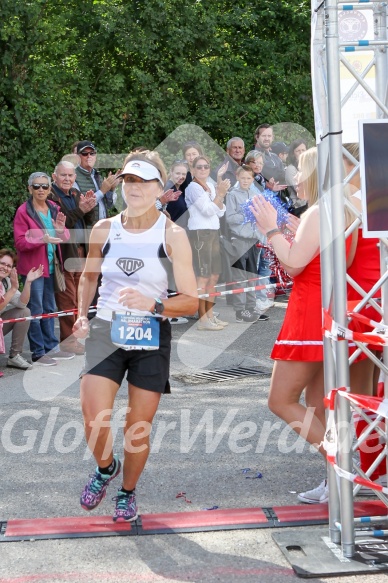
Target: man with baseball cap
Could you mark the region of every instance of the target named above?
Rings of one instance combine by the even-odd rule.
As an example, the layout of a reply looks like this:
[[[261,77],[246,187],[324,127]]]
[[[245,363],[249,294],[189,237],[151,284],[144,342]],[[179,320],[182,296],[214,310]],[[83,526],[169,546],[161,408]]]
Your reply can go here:
[[[107,178],[103,179],[98,171],[94,168],[96,161],[97,149],[91,141],[84,140],[77,143],[77,153],[80,159],[80,163],[76,168],[76,182],[74,186],[84,194],[93,189],[97,203],[94,216],[93,224],[102,219],[108,217],[108,209],[112,207],[114,203],[114,195],[113,191],[118,183],[118,177],[110,172]]]

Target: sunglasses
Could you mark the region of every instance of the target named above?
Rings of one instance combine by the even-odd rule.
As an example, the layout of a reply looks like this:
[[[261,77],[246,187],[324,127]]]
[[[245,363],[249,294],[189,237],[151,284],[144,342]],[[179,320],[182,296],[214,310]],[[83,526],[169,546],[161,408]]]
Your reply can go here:
[[[125,175],[124,178],[124,183],[147,183],[155,181],[159,181],[156,179],[146,180],[142,178],[135,175]]]
[[[199,165],[195,166],[195,169],[200,169],[200,170],[204,169],[208,170],[210,167],[210,165],[206,164],[204,165]]]
[[[32,184],[32,186],[33,190],[37,191],[41,188],[45,191],[49,190],[50,186],[47,184],[39,184],[35,183],[37,184]]]
[[[96,156],[96,152],[81,152],[80,155],[84,157],[91,156]]]

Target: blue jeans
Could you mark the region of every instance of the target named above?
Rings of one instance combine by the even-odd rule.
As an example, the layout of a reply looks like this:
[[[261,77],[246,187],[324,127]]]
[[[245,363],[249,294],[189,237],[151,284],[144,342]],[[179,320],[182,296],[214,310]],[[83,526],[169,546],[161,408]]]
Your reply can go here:
[[[259,252],[258,263],[257,262],[258,268],[258,274],[260,278],[258,281],[258,285],[267,285],[270,283],[269,276],[271,275],[271,271],[269,267],[270,262],[267,256],[266,249],[260,248]],[[264,301],[267,299],[267,295],[268,287],[267,289],[257,290],[256,293],[256,298]]]
[[[59,351],[58,341],[54,332],[54,318],[48,318],[50,319],[32,320],[29,328],[28,335],[32,357],[36,360],[52,350]],[[31,286],[30,299],[28,305],[32,316],[44,313],[51,313],[56,311],[56,307],[54,291],[54,273],[47,277],[41,277],[32,282]],[[27,276],[22,276],[23,285]]]

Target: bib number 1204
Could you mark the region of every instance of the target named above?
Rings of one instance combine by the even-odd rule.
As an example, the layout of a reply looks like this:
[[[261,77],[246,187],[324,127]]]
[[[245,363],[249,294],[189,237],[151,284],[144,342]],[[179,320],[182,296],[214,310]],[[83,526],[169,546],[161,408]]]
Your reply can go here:
[[[123,314],[115,313],[112,319],[111,326],[111,339],[114,345],[126,350],[156,350],[159,348],[160,324],[158,319],[150,316],[137,316],[129,314]]]
[[[135,328],[131,326],[126,327],[121,325],[118,329],[120,338],[120,340],[141,340],[145,339],[151,341],[152,339],[152,331],[150,327],[145,329],[139,327]]]

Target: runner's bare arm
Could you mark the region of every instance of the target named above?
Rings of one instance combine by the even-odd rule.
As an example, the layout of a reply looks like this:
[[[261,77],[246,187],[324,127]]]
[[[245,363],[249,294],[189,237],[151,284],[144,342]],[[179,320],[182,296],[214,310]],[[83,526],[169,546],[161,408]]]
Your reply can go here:
[[[75,336],[81,338],[87,335],[89,327],[87,317],[88,311],[96,291],[98,281],[98,277],[101,271],[102,257],[102,248],[106,240],[110,225],[110,220],[102,220],[97,223],[92,230],[89,241],[89,249],[84,269],[80,278],[78,290],[78,317],[73,327],[73,332]]]

